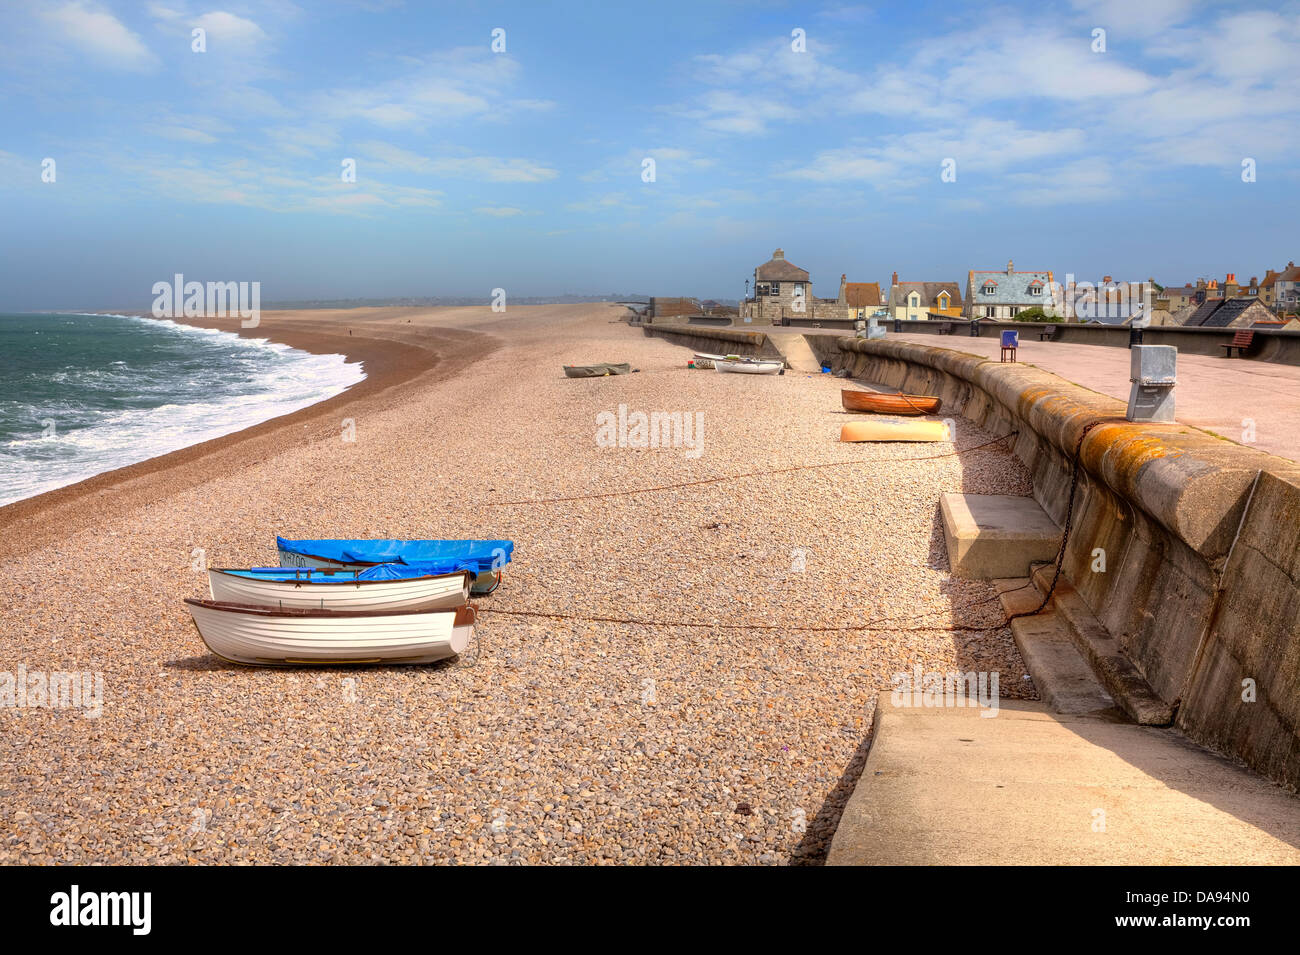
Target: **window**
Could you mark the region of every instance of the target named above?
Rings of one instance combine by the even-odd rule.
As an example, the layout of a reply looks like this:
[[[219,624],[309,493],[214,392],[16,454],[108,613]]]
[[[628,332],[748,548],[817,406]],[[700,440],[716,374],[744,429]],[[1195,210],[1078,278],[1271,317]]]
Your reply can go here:
[[[770,286],[770,293],[769,293],[771,297],[777,297],[779,294],[780,286],[780,282],[773,282]]]
[[[1029,295],[1040,295],[1042,291],[1042,286],[1036,283],[1032,283],[1028,288]]]
[[[946,292],[940,294],[938,298],[938,308],[942,310],[949,308],[949,298]]]
[[[991,294],[996,293],[997,283],[990,280],[983,284],[982,291],[985,294]]]
[[[912,292],[909,296],[909,305],[914,308],[919,306],[919,296],[916,292]]]
[[[995,306],[985,306],[985,316],[989,318],[995,318],[997,310]]]

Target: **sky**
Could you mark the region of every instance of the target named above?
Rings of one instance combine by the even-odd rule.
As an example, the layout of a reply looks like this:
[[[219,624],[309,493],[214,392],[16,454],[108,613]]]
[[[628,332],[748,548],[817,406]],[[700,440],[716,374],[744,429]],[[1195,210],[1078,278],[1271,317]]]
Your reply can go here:
[[[0,7],[0,309],[148,307],[158,280],[260,281],[263,301],[365,297],[535,295],[612,292],[735,298],[776,247],[812,275],[816,296],[835,296],[842,272],[852,281],[960,281],[969,269],[1016,268],[1175,284],[1234,271],[1243,280],[1300,256],[1300,4],[1169,0],[1064,0],[976,6],[923,0],[897,4],[707,3],[423,3],[392,0],[109,2],[105,0],[6,0]]]

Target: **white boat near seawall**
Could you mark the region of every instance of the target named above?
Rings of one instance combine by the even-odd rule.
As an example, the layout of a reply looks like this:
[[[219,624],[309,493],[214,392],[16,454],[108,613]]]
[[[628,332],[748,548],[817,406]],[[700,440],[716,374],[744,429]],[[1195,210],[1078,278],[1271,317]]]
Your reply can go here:
[[[472,605],[433,611],[338,611],[257,607],[185,598],[204,644],[216,655],[228,661],[248,665],[294,666],[299,665],[417,664],[433,662],[458,655],[466,649],[475,627],[476,608]]]
[[[342,571],[332,574],[321,572],[295,574],[293,568],[276,575],[215,567],[208,570],[211,600],[215,602],[272,607],[335,610],[428,610],[453,608],[467,604],[473,576],[467,571],[402,579],[358,580],[356,571]]]

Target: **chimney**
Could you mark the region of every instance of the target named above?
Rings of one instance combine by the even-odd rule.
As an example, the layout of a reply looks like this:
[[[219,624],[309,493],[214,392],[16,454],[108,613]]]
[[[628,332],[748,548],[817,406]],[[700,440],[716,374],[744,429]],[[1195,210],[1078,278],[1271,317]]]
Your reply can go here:
[[[1113,276],[1107,275],[1103,277],[1103,284],[1109,284],[1113,282]]]
[[[773,252],[772,259],[784,259],[784,253],[782,249],[778,248]]]
[[[892,286],[897,286],[899,283],[898,274],[896,270],[892,274],[892,280],[891,282]]]
[[[1009,258],[1007,265],[1007,275],[1013,274],[1013,261]]]

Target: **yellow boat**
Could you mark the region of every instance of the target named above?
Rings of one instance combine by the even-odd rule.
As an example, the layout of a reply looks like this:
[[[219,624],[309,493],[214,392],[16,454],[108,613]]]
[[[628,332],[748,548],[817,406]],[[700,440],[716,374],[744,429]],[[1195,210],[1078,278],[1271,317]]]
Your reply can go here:
[[[845,424],[842,428],[840,441],[845,442],[879,442],[886,441],[933,442],[950,440],[948,425],[942,421],[903,420],[895,418],[874,418]]]

